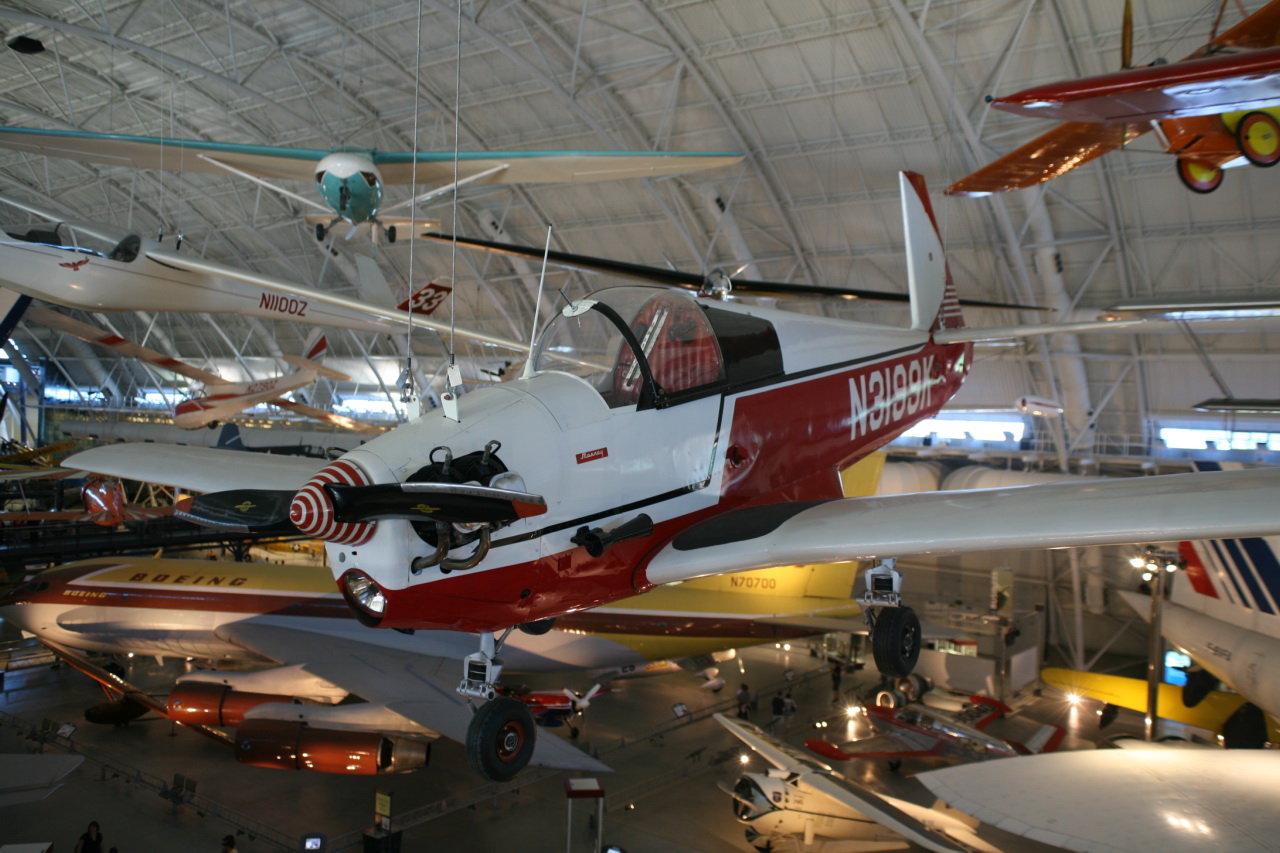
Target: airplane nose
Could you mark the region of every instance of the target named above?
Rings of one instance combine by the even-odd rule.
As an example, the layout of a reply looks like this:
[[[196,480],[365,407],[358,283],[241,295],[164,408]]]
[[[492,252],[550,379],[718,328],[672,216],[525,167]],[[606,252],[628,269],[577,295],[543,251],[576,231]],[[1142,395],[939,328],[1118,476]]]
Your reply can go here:
[[[376,523],[343,523],[335,521],[333,505],[323,486],[328,484],[362,486],[371,484],[370,478],[354,463],[344,460],[339,460],[322,469],[310,479],[296,495],[290,506],[289,517],[291,523],[304,534],[329,542],[354,546],[366,544],[375,532]]]

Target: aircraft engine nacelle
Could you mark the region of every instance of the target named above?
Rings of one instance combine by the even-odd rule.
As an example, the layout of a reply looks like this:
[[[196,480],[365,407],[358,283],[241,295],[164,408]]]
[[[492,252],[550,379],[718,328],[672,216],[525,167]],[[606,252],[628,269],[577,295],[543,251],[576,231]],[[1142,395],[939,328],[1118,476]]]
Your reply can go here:
[[[235,754],[240,763],[261,767],[313,771],[346,775],[372,775],[413,771],[427,766],[430,754],[429,745],[424,742],[372,732],[312,728],[304,723],[266,719],[248,719],[238,727],[235,737]]]
[[[251,708],[267,703],[290,703],[294,701],[292,697],[275,694],[258,693],[235,690],[228,686],[203,682],[183,682],[177,684],[169,694],[167,704],[169,716],[178,722],[209,726],[237,726],[244,720],[245,714]]]

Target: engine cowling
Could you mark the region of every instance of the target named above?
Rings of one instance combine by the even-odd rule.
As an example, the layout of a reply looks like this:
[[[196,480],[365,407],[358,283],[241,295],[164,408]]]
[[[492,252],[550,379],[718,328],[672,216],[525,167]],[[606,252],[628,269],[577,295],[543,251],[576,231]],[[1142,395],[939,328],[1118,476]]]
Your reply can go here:
[[[235,737],[236,759],[247,765],[283,769],[306,770],[345,775],[371,775],[406,772],[426,767],[430,756],[429,745],[424,742],[372,732],[312,728],[304,723],[267,719],[248,719],[238,726]]]
[[[203,682],[179,682],[170,693],[167,702],[169,716],[178,722],[209,726],[238,726],[244,719],[245,713],[251,708],[267,703],[290,703],[294,701],[292,696],[238,691],[226,685]]]

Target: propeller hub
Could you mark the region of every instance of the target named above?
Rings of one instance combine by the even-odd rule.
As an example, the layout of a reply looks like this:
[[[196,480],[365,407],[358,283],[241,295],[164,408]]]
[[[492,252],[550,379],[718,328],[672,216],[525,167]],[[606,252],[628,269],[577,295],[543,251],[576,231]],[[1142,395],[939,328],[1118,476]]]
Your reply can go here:
[[[302,533],[329,542],[354,546],[366,544],[375,532],[376,523],[340,523],[335,520],[333,505],[323,486],[330,484],[359,486],[370,485],[370,479],[357,465],[345,460],[339,460],[322,469],[305,484],[295,497],[290,506],[289,517],[291,523]]]

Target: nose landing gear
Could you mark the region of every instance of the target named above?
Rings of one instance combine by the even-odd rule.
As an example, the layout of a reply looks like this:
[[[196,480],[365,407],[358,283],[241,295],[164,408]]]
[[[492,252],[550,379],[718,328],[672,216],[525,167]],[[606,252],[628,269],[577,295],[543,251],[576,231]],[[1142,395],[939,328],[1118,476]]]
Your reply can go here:
[[[867,589],[860,601],[867,622],[871,630],[872,648],[876,666],[883,675],[900,678],[910,675],[918,659],[921,645],[921,628],[919,620],[912,608],[903,605],[901,592],[902,574],[894,568],[896,560],[886,559],[865,572],[865,578]]]
[[[497,696],[496,682],[504,666],[497,653],[513,629],[508,627],[498,639],[492,632],[481,633],[481,650],[464,659],[464,677],[457,690],[462,696],[485,701],[476,711],[468,727],[465,747],[471,767],[486,780],[498,782],[508,781],[527,765],[532,755],[536,739],[535,724],[531,713],[525,704],[517,699]]]

